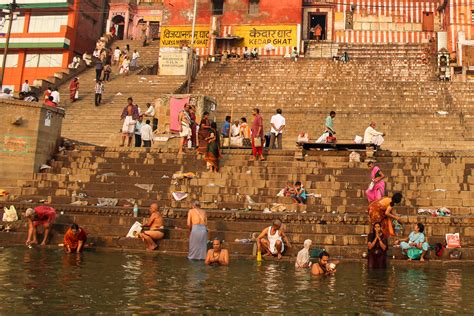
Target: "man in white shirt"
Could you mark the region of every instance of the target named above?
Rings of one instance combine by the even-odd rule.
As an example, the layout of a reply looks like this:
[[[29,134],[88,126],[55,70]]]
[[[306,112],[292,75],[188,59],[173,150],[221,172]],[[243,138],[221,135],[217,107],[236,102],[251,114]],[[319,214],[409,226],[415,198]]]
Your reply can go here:
[[[153,142],[153,132],[151,126],[148,124],[150,124],[150,120],[146,120],[146,124],[143,124],[141,127],[141,138],[145,147],[151,147],[151,145]]]
[[[60,101],[60,95],[57,89],[58,88],[53,88],[51,94],[51,95],[53,98],[53,102],[57,105],[59,105]]]
[[[375,130],[376,124],[374,121],[371,121],[369,127],[365,130],[363,143],[368,144],[373,144],[377,146],[381,146],[383,144],[384,140],[383,136],[385,136],[385,134],[381,132],[379,132]]]
[[[282,114],[282,110],[277,108],[276,113],[278,114],[273,115],[271,119],[271,129],[270,144],[269,149],[274,149],[275,147],[275,137],[278,141],[278,149],[282,149],[282,132],[285,127],[286,123],[286,122],[285,118],[280,114]]]
[[[25,94],[28,94],[31,90],[30,86],[29,85],[28,80],[24,80],[26,81],[22,84],[21,92]]]
[[[12,90],[8,88],[4,88],[3,92],[1,93],[0,94],[0,99],[12,99],[14,98],[12,92]]]
[[[158,124],[158,120],[159,119],[155,118],[156,111],[155,113],[155,108],[151,103],[147,103],[147,109],[145,113],[144,114],[145,117],[149,117],[153,119],[153,130],[154,132],[157,128]]]

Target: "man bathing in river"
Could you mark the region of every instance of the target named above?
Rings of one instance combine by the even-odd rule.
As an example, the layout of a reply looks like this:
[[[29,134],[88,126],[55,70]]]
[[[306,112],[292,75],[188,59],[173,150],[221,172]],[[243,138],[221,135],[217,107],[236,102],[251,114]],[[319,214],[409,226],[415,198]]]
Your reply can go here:
[[[200,208],[200,201],[192,201],[192,208],[189,210],[187,220],[187,225],[190,230],[189,243],[189,248],[188,259],[195,260],[206,260],[207,244],[207,216],[205,211]]]
[[[282,223],[280,220],[274,220],[273,225],[264,229],[257,238],[257,243],[258,251],[264,252],[264,256],[276,255],[280,260],[282,257],[282,255],[285,250],[285,243],[288,248],[291,248],[291,244],[288,239],[283,230],[281,229]]]
[[[139,234],[139,239],[140,238],[146,243],[148,251],[154,251],[158,246],[156,242],[164,237],[165,230],[164,229],[163,218],[156,203],[152,203],[149,209],[150,211],[150,216],[146,222],[143,226],[149,229]]]
[[[324,251],[320,253],[319,258],[319,262],[315,264],[312,265],[311,269],[311,273],[314,275],[325,275],[334,274],[336,271],[336,263],[329,263],[329,254],[325,251]]]
[[[216,237],[213,241],[213,248],[209,250],[208,250],[205,262],[206,265],[225,265],[225,266],[229,264],[229,257],[228,250],[226,249],[222,249],[222,245],[221,241],[217,238]]]

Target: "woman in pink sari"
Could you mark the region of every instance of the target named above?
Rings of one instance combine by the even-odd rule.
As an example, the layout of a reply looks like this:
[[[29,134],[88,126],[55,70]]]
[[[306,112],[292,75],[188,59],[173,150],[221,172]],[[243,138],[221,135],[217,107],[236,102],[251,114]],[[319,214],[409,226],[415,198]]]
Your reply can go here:
[[[381,171],[379,167],[374,165],[374,162],[370,161],[369,163],[368,161],[368,168],[372,168],[371,173],[371,183],[365,193],[369,203],[380,199],[384,196],[385,190],[385,183],[383,179],[385,178],[384,174]]]

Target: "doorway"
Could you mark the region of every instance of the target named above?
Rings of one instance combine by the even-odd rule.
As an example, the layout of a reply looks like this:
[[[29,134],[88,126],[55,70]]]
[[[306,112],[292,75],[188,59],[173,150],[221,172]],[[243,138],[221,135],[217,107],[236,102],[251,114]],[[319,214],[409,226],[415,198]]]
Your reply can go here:
[[[160,23],[158,22],[153,21],[151,22],[150,23],[150,37],[154,40],[159,39],[160,35]]]
[[[308,31],[308,35],[309,39],[314,40],[326,40],[327,38],[327,13],[319,13],[310,12],[309,15]]]
[[[422,32],[423,31],[431,32],[434,31],[434,16],[433,12],[423,12],[422,28]]]
[[[118,39],[123,40],[124,38],[125,19],[124,17],[120,15],[117,15],[112,18],[112,21],[113,25],[116,29],[116,34],[118,38]]]

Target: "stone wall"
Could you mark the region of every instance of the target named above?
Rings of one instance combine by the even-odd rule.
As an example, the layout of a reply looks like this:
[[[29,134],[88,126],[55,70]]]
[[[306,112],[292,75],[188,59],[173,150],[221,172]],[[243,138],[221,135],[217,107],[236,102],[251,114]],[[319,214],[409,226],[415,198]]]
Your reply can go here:
[[[34,173],[39,171],[40,166],[45,163],[51,158],[57,147],[61,133],[61,126],[64,115],[64,110],[40,105],[37,103],[28,103],[16,101],[0,101],[0,182],[6,183],[14,181],[18,179],[31,179]]]

